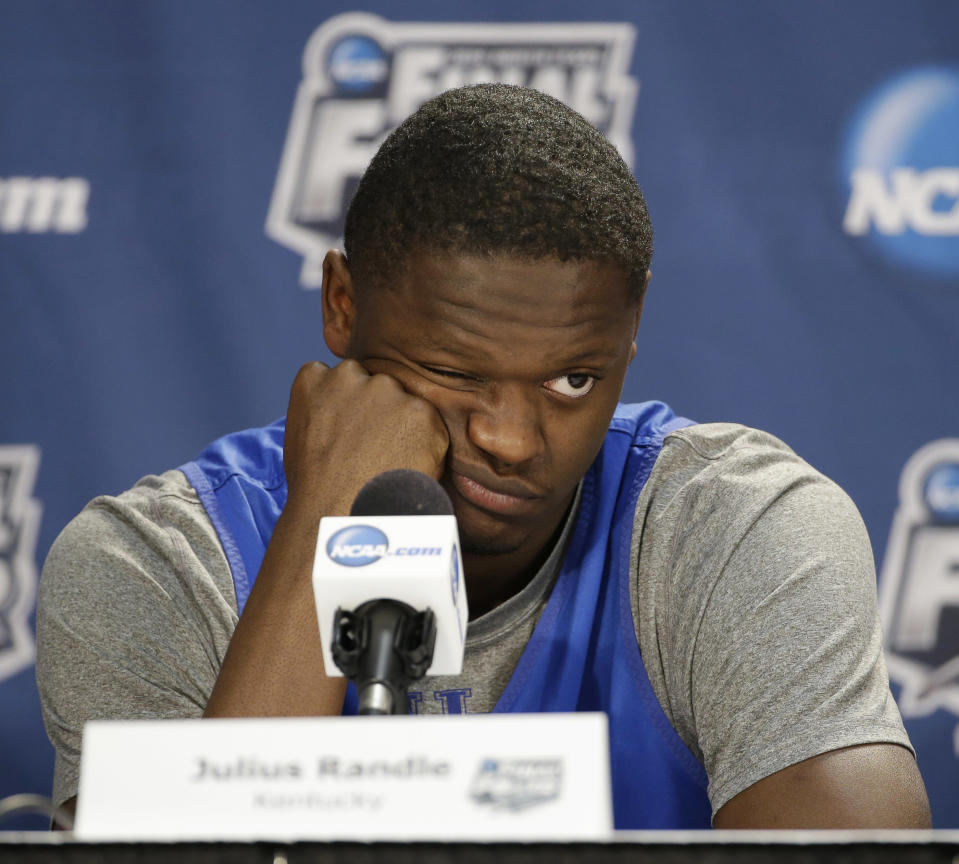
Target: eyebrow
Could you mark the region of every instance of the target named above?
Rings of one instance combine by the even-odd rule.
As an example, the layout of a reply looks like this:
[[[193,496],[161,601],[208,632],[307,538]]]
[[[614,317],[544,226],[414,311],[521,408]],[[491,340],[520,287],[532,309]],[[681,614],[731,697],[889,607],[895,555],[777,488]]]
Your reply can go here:
[[[549,364],[556,369],[565,369],[572,368],[582,365],[588,365],[604,368],[617,360],[617,352],[610,349],[598,348],[591,348],[569,356],[558,357],[556,361]],[[437,352],[467,363],[472,363],[476,358],[474,352],[461,350],[456,346],[445,343],[441,343],[433,338],[422,339],[420,344],[423,350]]]
[[[615,351],[607,349],[588,349],[564,359],[564,365],[571,366],[591,362],[600,365],[605,365],[615,360],[618,355]]]

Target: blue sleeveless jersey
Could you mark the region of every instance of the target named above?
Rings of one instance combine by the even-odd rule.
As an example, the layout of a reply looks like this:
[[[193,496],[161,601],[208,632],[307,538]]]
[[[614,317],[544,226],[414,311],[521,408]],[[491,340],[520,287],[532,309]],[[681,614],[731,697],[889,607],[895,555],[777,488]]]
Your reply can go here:
[[[709,828],[711,815],[705,770],[673,730],[652,689],[639,652],[630,605],[629,559],[635,504],[669,432],[690,424],[660,402],[618,406],[599,455],[584,479],[579,515],[561,571],[544,611],[494,712],[605,711],[609,720],[614,819],[616,829],[660,829]],[[283,420],[265,428],[234,433],[211,444],[196,460],[180,467],[196,490],[215,527],[232,571],[239,610],[243,609],[287,494],[282,462]],[[348,695],[344,713],[355,713],[355,692]]]

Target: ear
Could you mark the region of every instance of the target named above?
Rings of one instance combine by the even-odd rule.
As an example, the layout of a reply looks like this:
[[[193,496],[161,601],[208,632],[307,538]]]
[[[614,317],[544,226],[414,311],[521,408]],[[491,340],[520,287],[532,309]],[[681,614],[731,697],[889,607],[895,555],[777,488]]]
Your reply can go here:
[[[630,363],[637,353],[636,337],[641,318],[645,296],[651,277],[651,271],[648,269],[640,294],[638,302],[633,312],[634,316],[633,327],[633,339],[630,351]]]
[[[325,256],[323,264],[322,297],[323,331],[326,344],[333,355],[341,359],[345,357],[350,343],[356,316],[356,307],[350,271],[345,255],[338,250],[330,250]]]

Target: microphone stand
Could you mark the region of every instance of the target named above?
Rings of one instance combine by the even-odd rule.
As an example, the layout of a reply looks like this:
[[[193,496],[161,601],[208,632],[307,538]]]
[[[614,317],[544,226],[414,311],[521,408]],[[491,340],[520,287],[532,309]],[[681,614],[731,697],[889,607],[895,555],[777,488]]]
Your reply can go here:
[[[404,602],[388,599],[378,599],[365,602],[351,612],[341,608],[337,609],[333,630],[332,653],[335,664],[358,687],[358,715],[409,714],[406,687],[423,676],[432,662],[436,633],[435,616],[430,608],[420,613]]]

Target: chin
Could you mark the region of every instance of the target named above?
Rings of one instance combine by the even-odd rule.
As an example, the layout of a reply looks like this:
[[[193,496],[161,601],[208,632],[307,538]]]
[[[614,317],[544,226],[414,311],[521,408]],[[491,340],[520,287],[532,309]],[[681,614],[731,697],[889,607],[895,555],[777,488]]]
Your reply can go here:
[[[516,533],[478,531],[460,521],[459,526],[460,547],[464,556],[488,557],[512,554],[523,547],[526,537]]]

